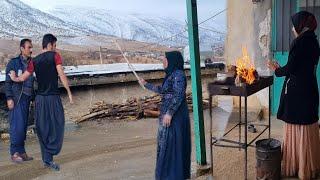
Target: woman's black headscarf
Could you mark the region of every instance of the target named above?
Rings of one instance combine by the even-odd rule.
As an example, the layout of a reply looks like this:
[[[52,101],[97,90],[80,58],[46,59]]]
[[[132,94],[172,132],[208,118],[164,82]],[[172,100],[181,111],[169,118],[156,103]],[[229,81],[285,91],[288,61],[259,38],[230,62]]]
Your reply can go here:
[[[317,27],[317,22],[315,17],[312,13],[305,11],[301,11],[295,14],[291,17],[292,21],[292,22],[297,33],[299,34],[304,30],[302,29],[307,28],[312,31],[316,31],[315,30]]]
[[[165,73],[166,73],[166,77],[165,79],[173,73],[174,71],[179,70],[183,70],[184,68],[184,61],[181,52],[177,51],[170,51],[172,52],[167,52],[166,51],[165,56],[167,59],[168,63],[168,67],[164,69]]]
[[[291,19],[293,24],[296,31],[299,35],[300,36],[293,40],[290,46],[290,51],[294,48],[297,43],[303,36],[302,34],[316,38],[316,35],[314,31],[316,30],[317,26],[317,22],[315,17],[312,13],[305,11],[300,11],[292,16]],[[309,29],[304,29],[307,28]],[[304,32],[305,31],[307,32]]]

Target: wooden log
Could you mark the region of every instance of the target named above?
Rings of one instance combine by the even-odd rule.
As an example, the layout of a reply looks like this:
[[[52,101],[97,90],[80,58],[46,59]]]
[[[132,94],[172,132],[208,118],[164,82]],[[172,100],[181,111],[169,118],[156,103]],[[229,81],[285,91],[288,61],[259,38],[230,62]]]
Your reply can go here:
[[[100,115],[104,113],[105,112],[102,111],[94,113],[81,117],[81,118],[76,120],[75,122],[78,123],[82,122],[93,117]]]
[[[160,111],[151,110],[147,109],[145,109],[144,112],[144,116],[147,117],[159,117],[160,115]]]
[[[158,117],[160,113],[159,110],[161,102],[161,96],[156,95],[154,96],[144,97],[139,99],[135,98],[129,99],[124,103],[118,104],[108,104],[103,101],[100,101],[94,104],[92,108],[89,109],[89,113],[82,116],[80,119],[76,120],[76,124],[87,120],[96,120],[107,119],[111,120],[118,119],[123,119],[135,117],[138,119],[142,117],[142,114],[147,117]],[[191,112],[193,110],[192,105],[192,95],[188,92],[187,99],[188,108]],[[203,106],[206,110],[209,106],[209,102],[206,98],[203,102]]]

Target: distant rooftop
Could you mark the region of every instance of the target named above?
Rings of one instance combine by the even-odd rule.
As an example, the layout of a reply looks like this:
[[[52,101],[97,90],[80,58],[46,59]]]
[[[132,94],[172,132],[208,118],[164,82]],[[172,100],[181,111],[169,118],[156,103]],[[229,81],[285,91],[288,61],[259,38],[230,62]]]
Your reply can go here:
[[[117,63],[115,64],[110,64],[90,65],[70,66],[66,66],[64,67],[65,71],[65,74],[68,76],[87,75],[92,76],[96,75],[109,74],[113,74],[131,72],[131,70],[128,65],[129,64],[123,63]],[[162,64],[132,64],[132,65],[137,72],[150,71],[154,71],[163,70]],[[5,75],[3,71],[2,71],[0,75],[0,82],[6,81],[5,80]],[[185,65],[185,69],[190,69],[190,65]],[[205,65],[201,63],[201,67],[205,67]]]

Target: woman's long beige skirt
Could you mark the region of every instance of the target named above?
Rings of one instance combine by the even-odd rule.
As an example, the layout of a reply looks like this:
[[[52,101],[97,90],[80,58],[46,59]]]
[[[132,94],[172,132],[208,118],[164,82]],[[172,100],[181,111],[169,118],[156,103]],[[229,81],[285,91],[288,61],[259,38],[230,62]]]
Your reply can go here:
[[[282,175],[286,177],[298,176],[301,179],[305,180],[313,178],[320,172],[320,148],[319,127],[318,122],[310,125],[297,125],[285,123],[284,128],[284,138],[282,148]]]

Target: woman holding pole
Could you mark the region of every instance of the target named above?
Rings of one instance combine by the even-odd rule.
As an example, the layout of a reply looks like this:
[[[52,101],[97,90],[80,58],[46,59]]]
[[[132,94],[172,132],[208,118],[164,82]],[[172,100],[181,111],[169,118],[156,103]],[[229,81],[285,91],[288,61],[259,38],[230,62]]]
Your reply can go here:
[[[190,158],[191,152],[191,137],[189,113],[186,98],[186,94],[187,80],[184,71],[184,61],[180,52],[176,51],[166,52],[163,61],[163,65],[166,75],[161,86],[156,86],[140,78],[140,83],[144,85],[147,89],[155,92],[161,95],[162,99],[160,111],[158,132],[157,141],[158,141],[156,166],[155,175],[155,180],[181,180],[190,178],[190,166],[191,162]]]

